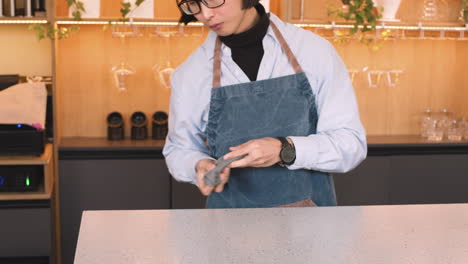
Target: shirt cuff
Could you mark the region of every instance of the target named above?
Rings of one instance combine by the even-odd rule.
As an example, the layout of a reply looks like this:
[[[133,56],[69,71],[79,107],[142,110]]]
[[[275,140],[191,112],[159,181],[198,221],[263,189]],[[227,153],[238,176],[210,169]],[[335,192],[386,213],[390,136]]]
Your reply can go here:
[[[313,136],[301,137],[287,137],[291,139],[294,145],[296,153],[296,158],[293,164],[287,166],[287,168],[291,170],[304,169],[309,169],[313,167],[317,164],[320,151],[320,142],[318,138],[312,135]]]

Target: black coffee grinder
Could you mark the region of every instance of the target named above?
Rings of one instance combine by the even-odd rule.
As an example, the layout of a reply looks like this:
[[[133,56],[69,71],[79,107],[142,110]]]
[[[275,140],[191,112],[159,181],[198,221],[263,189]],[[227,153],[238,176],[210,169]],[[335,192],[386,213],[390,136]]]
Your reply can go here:
[[[147,139],[148,134],[147,133],[147,122],[146,115],[142,112],[136,112],[132,114],[131,119],[132,128],[131,129],[131,139],[138,140],[142,140]]]
[[[118,112],[112,112],[107,116],[108,132],[108,140],[123,140],[124,138],[124,123],[122,115]]]
[[[166,138],[168,131],[168,117],[167,113],[160,111],[154,113],[152,123],[152,139],[159,140],[163,140]]]

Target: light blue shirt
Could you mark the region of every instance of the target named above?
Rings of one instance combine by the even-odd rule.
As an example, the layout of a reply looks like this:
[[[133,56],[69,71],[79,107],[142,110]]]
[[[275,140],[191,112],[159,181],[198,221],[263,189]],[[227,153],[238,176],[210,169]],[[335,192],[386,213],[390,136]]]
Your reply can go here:
[[[317,134],[301,137],[291,137],[296,149],[296,158],[295,163],[287,167],[291,170],[306,169],[327,172],[346,172],[354,168],[366,157],[367,151],[365,131],[360,121],[357,103],[347,69],[331,44],[326,40],[313,33],[284,22],[272,13],[269,18],[277,25],[306,74],[315,96],[318,116]],[[213,59],[216,33],[210,31],[206,40],[184,63],[175,70],[172,76],[172,89],[169,118],[169,131],[163,151],[170,172],[176,180],[197,184],[195,166],[200,159],[212,159],[205,144],[205,132],[208,120],[213,73]],[[270,27],[263,40],[264,54],[256,80],[261,80],[294,74],[294,70],[288,61],[274,33]],[[221,86],[250,82],[249,78],[233,60],[230,48],[223,44],[222,49],[222,73]]]

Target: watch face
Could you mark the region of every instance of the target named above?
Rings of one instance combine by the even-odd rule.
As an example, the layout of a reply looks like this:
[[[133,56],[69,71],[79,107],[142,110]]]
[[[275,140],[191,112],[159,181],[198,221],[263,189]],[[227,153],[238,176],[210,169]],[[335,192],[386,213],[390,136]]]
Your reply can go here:
[[[292,163],[295,158],[295,150],[293,146],[289,145],[288,145],[284,147],[281,152],[280,155],[281,160],[285,163],[288,164]]]

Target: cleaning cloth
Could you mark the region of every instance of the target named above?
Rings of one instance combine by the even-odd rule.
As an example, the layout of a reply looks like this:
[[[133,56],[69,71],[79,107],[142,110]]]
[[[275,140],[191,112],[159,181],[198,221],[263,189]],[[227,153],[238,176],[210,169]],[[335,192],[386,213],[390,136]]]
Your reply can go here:
[[[205,174],[204,179],[203,178],[205,185],[210,186],[216,186],[220,184],[221,182],[220,175],[223,170],[230,164],[235,161],[243,158],[248,155],[247,154],[225,160],[224,160],[223,156],[218,159],[215,163],[216,163],[216,167]]]

